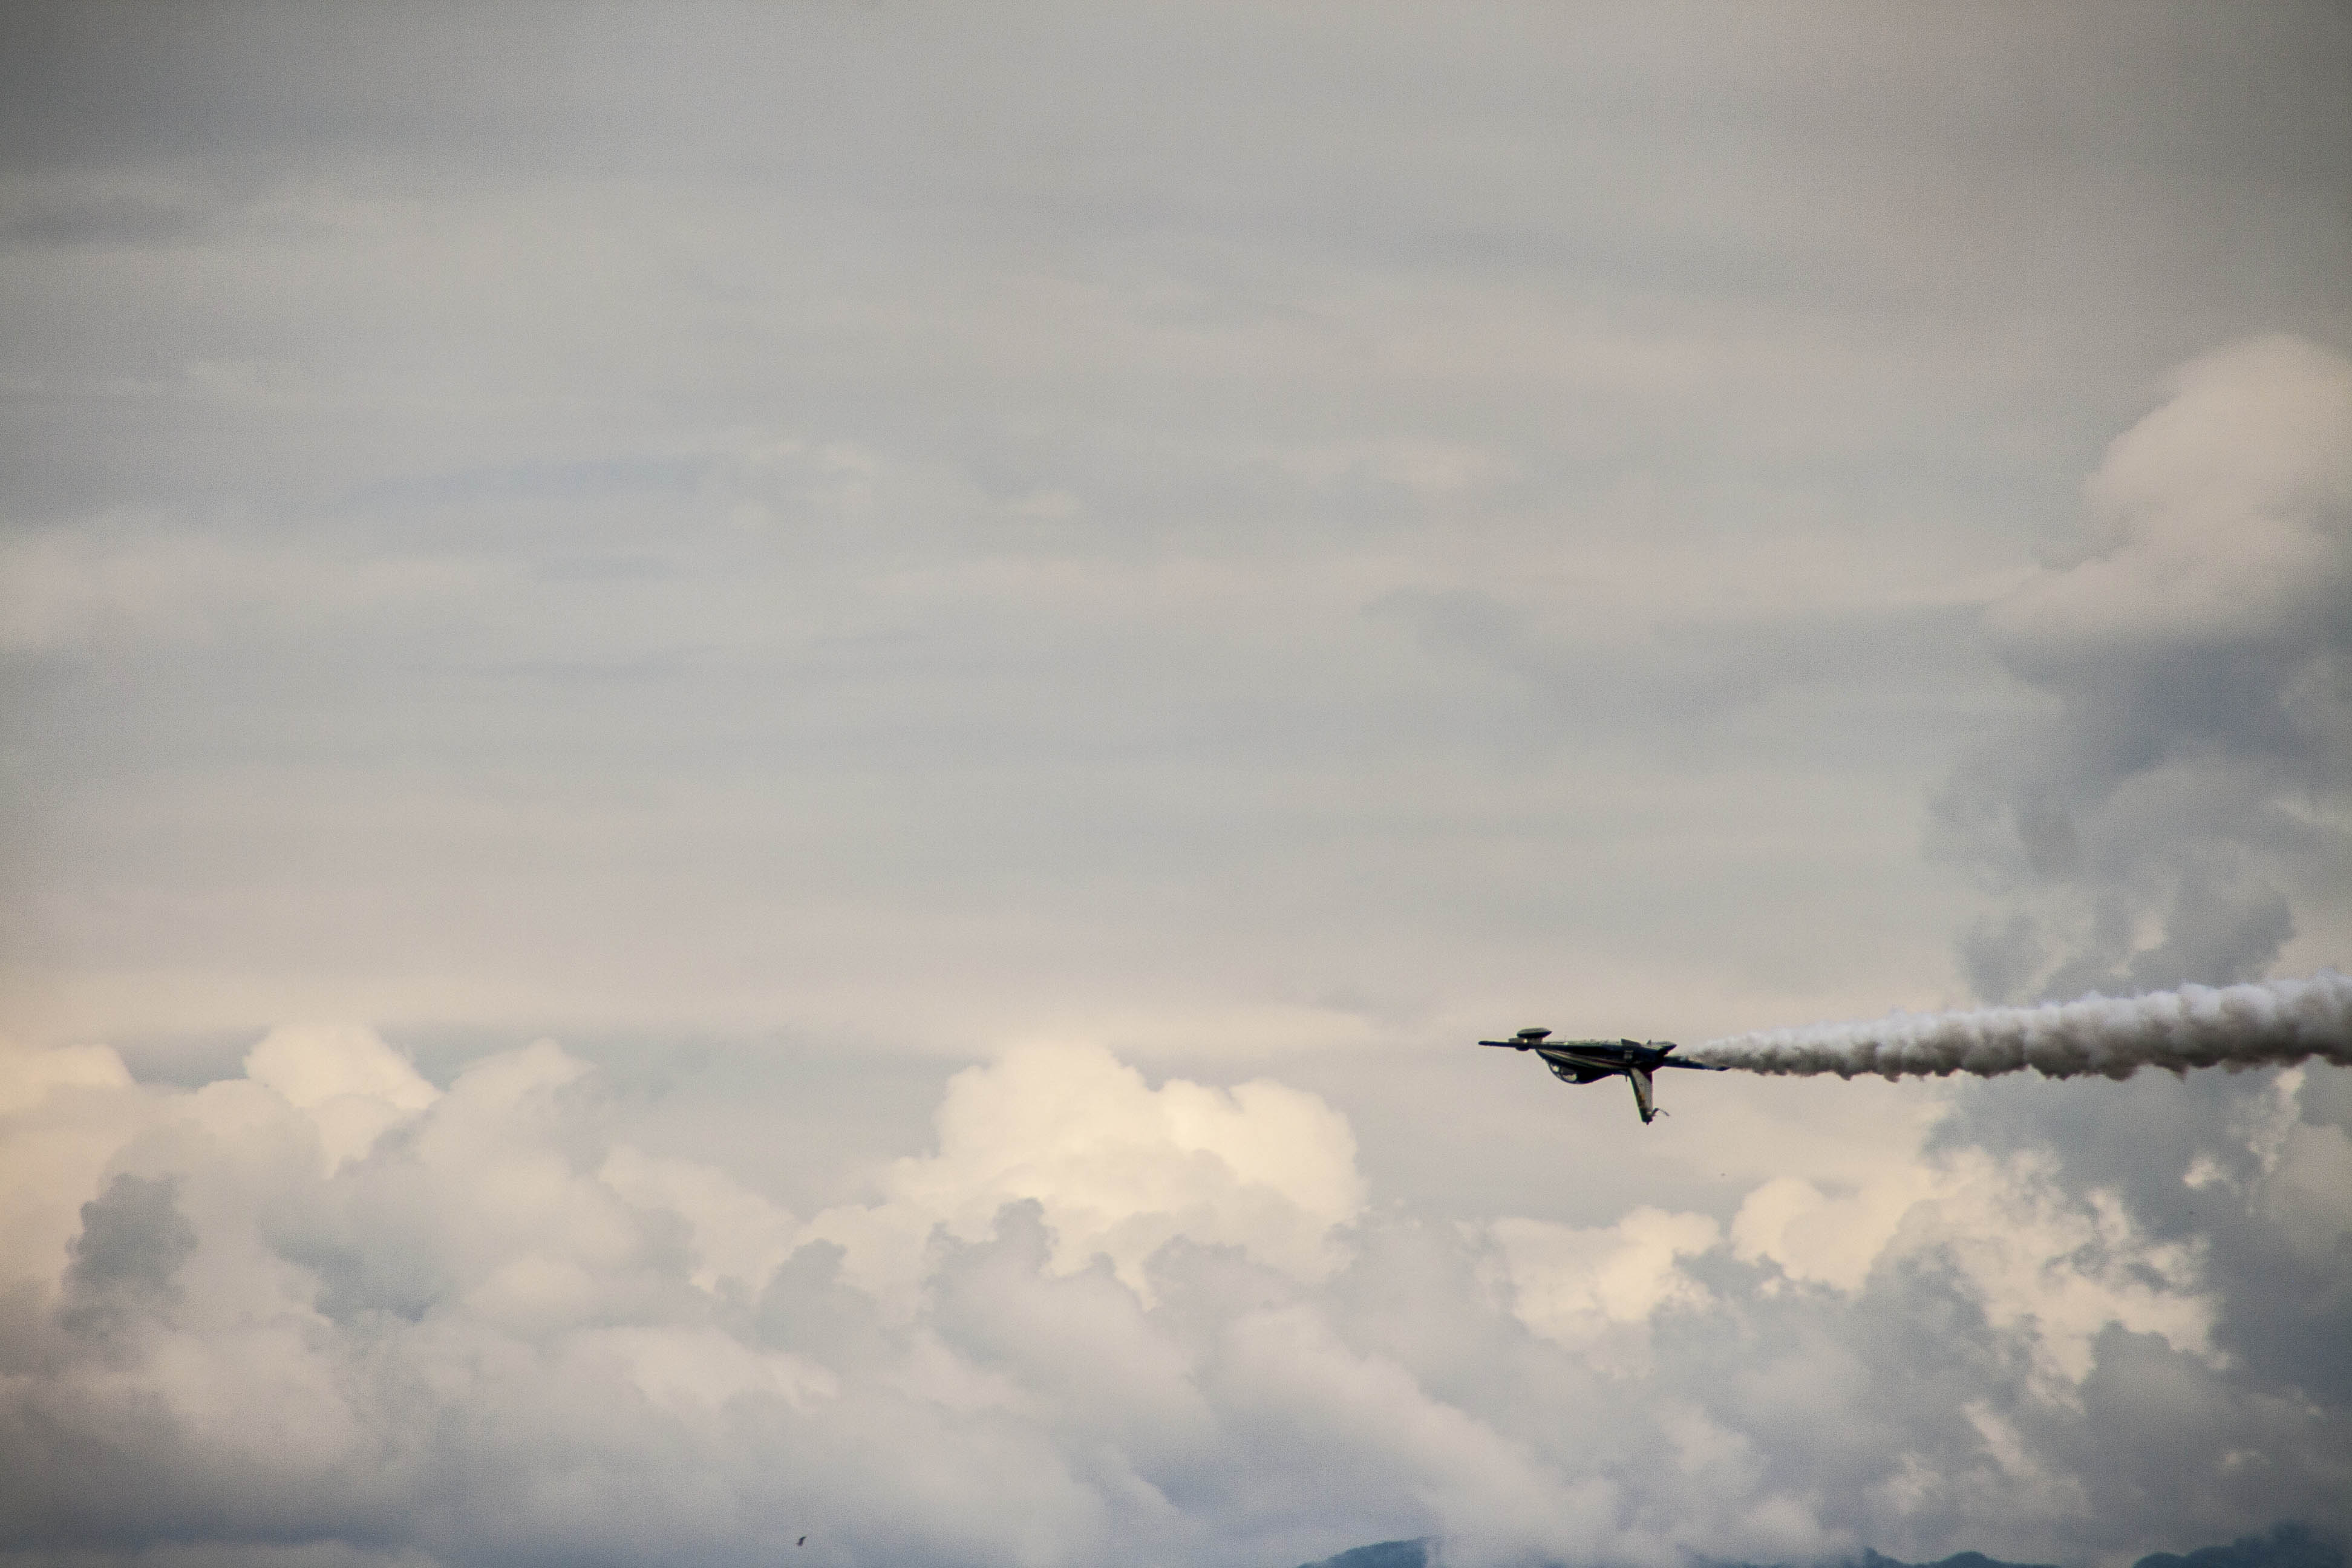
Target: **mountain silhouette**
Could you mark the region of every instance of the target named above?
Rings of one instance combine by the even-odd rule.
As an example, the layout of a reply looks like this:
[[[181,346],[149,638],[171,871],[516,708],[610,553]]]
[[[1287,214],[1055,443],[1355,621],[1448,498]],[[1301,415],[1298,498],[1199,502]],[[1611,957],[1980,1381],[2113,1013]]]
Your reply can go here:
[[[2299,1523],[2283,1521],[2264,1534],[2242,1536],[2230,1544],[2208,1546],[2182,1554],[2158,1552],[2141,1557],[2133,1568],[2347,1568],[2345,1545]],[[1386,1542],[1351,1549],[1300,1568],[1432,1568],[1435,1537]],[[2052,1568],[2048,1565],[2003,1563],[1975,1552],[1964,1552],[1929,1563],[1913,1564],[1867,1550],[1859,1558],[1811,1568]],[[1768,1565],[1726,1563],[1699,1559],[1693,1568],[1764,1568]],[[1585,1568],[1557,1562],[1542,1568]]]

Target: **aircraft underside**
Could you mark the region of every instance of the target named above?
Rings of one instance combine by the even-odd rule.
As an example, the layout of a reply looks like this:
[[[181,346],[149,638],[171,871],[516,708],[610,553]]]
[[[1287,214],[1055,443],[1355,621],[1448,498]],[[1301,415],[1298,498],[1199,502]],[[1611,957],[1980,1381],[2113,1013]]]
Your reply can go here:
[[[1654,1097],[1654,1069],[1663,1067],[1715,1071],[1728,1070],[1717,1065],[1674,1058],[1675,1045],[1671,1042],[1644,1043],[1630,1039],[1604,1040],[1547,1041],[1549,1030],[1529,1027],[1509,1040],[1480,1040],[1479,1045],[1538,1053],[1556,1077],[1570,1084],[1586,1085],[1614,1075],[1625,1078],[1631,1086],[1643,1123],[1650,1123],[1658,1114]]]
[[[1652,1073],[1638,1068],[1590,1065],[1574,1061],[1548,1058],[1548,1063],[1554,1074],[1565,1081],[1579,1085],[1587,1085],[1610,1076],[1623,1076],[1631,1084],[1642,1121],[1646,1125],[1656,1116]]]

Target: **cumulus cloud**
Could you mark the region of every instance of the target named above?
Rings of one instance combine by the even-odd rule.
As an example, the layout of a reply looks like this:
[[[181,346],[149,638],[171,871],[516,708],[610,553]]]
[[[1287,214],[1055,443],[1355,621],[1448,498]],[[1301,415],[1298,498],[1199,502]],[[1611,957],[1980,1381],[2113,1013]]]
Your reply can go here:
[[[69,1247],[71,1260],[61,1281],[66,1306],[59,1320],[67,1328],[83,1331],[164,1304],[175,1298],[177,1271],[197,1245],[194,1232],[174,1204],[174,1184],[168,1179],[142,1178],[126,1173],[116,1176],[100,1196],[81,1206],[82,1229]]]
[[[984,1237],[1005,1203],[1033,1200],[1054,1236],[1053,1263],[1065,1271],[1103,1256],[1129,1286],[1149,1291],[1143,1266],[1162,1244],[1180,1235],[1198,1243],[1228,1246],[1295,1277],[1318,1278],[1331,1269],[1330,1230],[1356,1214],[1364,1200],[1352,1133],[1344,1119],[1318,1098],[1265,1079],[1221,1089],[1177,1079],[1151,1089],[1139,1072],[1095,1046],[1026,1046],[951,1079],[938,1118],[940,1149],[891,1166],[882,1205],[833,1209],[817,1217],[811,1234],[844,1245],[847,1272],[871,1289],[907,1283],[935,1226],[970,1241]]]
[[[1610,1340],[1644,1349],[1645,1333],[1623,1334],[1625,1327],[1643,1331],[1659,1310],[1668,1305],[1696,1305],[1709,1300],[1706,1289],[1678,1266],[1684,1258],[1707,1252],[1718,1240],[1721,1227],[1707,1215],[1666,1212],[1644,1205],[1607,1226],[1572,1227],[1515,1216],[1497,1219],[1487,1229],[1496,1244],[1501,1275],[1508,1282],[1514,1313],[1538,1333],[1572,1347],[1596,1349]]]
[[[2294,893],[2339,885],[2352,860],[2341,815],[2352,763],[2352,360],[2306,341],[2275,335],[2231,345],[2179,369],[2167,402],[2116,440],[2087,486],[2084,532],[2073,558],[2049,564],[1990,608],[1986,626],[2010,669],[2053,699],[2053,710],[2015,728],[1961,770],[1939,804],[1948,845],[2021,904],[1969,934],[1961,956],[1977,991],[1992,1000],[2258,978],[2296,933]]]
[[[1611,1224],[1570,1227],[1507,1214],[1465,1225],[1367,1201],[1347,1121],[1318,1098],[1278,1083],[1153,1082],[1095,1047],[1026,1047],[949,1081],[930,1148],[886,1169],[871,1199],[800,1216],[719,1167],[630,1148],[598,1072],[548,1041],[479,1060],[437,1089],[371,1030],[316,1026],[273,1031],[236,1077],[186,1090],[134,1082],[100,1048],[5,1058],[0,1187],[12,1244],[0,1262],[0,1562],[130,1562],[152,1543],[290,1563],[764,1562],[804,1533],[811,1563],[1053,1564],[1107,1560],[1280,1565],[1382,1536],[1441,1534],[1450,1563],[1821,1557],[1860,1549],[2079,1556],[2224,1535],[2252,1517],[2342,1517],[2346,1403],[2233,1354],[2239,1301],[2205,1238],[2160,1234],[2110,1186],[2076,1187],[2053,1157],[1921,1137],[1895,1157],[1821,1178],[1766,1181],[1724,1214],[1636,1207]],[[2316,1068],[2278,1078],[2251,1110],[2208,1128],[2179,1184],[2326,1281],[2352,1228],[2335,1175],[2348,1157]],[[2168,1388],[2170,1490],[2147,1487],[2146,1400]]]
[[[366,1153],[385,1131],[431,1105],[439,1092],[373,1031],[349,1026],[322,1028],[281,1027],[271,1032],[246,1057],[246,1077],[271,1089],[313,1121],[320,1142],[321,1154],[331,1170]]]
[[[2170,399],[2114,442],[2088,485],[2082,555],[2039,574],[1993,607],[1990,625],[2012,660],[2025,670],[2060,675],[2081,661],[2146,658],[2166,649],[2282,644],[2302,649],[2315,637],[2342,634],[2341,613],[2352,588],[2352,362],[2306,341],[2277,335],[2236,344],[2186,365],[2174,375]]]

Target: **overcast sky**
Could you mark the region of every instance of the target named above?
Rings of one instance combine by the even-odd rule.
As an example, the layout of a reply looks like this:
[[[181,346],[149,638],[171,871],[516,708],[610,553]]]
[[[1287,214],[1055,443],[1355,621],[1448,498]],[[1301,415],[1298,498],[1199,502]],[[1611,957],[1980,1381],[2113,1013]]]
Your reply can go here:
[[[1444,1534],[1460,1563],[1987,1552],[2102,1565],[2297,1518],[2352,1525],[2352,1073],[2331,1068],[2117,1083],[1669,1082],[1664,1121],[1465,1042],[1525,1025],[1649,1038],[2352,967],[2352,29],[2342,5],[941,6],[32,5],[0,10],[0,1562],[752,1563],[806,1532],[813,1563],[1289,1563],[1383,1536]]]

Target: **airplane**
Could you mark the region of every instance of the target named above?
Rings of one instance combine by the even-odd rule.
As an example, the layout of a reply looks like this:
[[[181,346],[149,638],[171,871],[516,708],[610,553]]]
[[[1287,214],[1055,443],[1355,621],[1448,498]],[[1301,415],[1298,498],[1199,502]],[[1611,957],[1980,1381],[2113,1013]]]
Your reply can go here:
[[[1632,1086],[1641,1120],[1646,1126],[1659,1114],[1653,1095],[1653,1072],[1661,1068],[1724,1071],[1728,1068],[1669,1058],[1677,1047],[1674,1042],[1653,1042],[1647,1045],[1629,1039],[1548,1041],[1551,1031],[1542,1028],[1525,1028],[1509,1040],[1481,1040],[1480,1046],[1536,1051],[1561,1080],[1580,1086],[1611,1076],[1624,1076]]]

